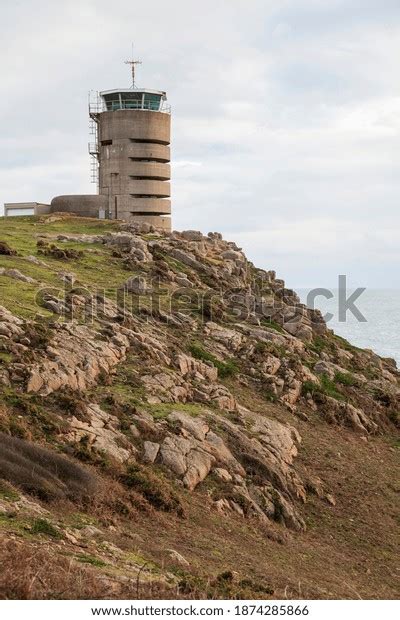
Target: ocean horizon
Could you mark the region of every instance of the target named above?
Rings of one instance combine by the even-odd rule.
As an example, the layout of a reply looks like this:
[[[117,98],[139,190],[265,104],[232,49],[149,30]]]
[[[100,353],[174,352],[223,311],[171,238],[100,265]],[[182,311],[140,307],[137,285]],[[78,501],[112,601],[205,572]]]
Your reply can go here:
[[[324,315],[330,312],[333,316],[328,322],[328,327],[340,336],[345,338],[352,344],[361,348],[371,349],[382,357],[389,357],[395,359],[398,367],[400,366],[400,289],[366,289],[354,303],[366,321],[359,321],[351,312],[347,312],[346,321],[340,321],[338,314],[338,289],[330,289],[334,296],[331,300],[321,296],[316,298],[315,305]],[[307,303],[307,295],[311,289],[302,288],[296,290],[303,303]],[[351,295],[354,289],[348,289],[347,298]]]

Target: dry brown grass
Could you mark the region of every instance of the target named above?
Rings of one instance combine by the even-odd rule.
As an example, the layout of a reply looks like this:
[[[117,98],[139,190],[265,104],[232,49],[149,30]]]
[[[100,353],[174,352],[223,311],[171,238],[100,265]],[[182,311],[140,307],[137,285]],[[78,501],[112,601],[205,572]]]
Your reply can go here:
[[[159,578],[149,582],[146,562],[133,579],[120,579],[106,575],[92,566],[82,566],[73,558],[60,555],[55,548],[30,544],[25,541],[10,540],[0,540],[0,555],[2,559],[2,569],[0,573],[0,600],[57,600],[61,599],[74,600],[87,599],[164,600],[198,600],[260,598],[270,598],[273,592],[270,586],[248,579],[237,580],[233,571],[225,571],[212,578],[205,578],[188,575],[179,579],[175,584],[169,585]]]
[[[72,560],[54,555],[47,550],[39,547],[29,546],[13,540],[0,541],[0,552],[2,560],[2,569],[0,573],[0,599],[53,599],[78,598],[103,598],[105,593],[105,585],[93,575],[93,571],[85,567],[81,567]]]
[[[13,540],[0,540],[0,555],[2,559],[2,569],[0,573],[0,599],[5,600],[50,600],[65,599],[69,600],[88,599],[125,599],[182,598],[176,588],[171,588],[161,582],[145,583],[139,578],[121,581],[108,577],[91,567],[79,565],[73,558],[64,557],[45,547],[36,546]]]

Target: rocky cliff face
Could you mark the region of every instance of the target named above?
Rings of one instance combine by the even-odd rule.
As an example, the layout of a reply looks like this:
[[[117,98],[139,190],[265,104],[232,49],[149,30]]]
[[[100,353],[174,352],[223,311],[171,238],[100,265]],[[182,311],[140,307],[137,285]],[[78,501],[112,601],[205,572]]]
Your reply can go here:
[[[0,307],[0,382],[3,395],[3,430],[57,449],[98,466],[102,460],[106,475],[154,500],[149,483],[157,473],[186,497],[203,497],[216,519],[239,518],[270,530],[270,536],[280,539],[285,531],[306,531],[307,500],[314,494],[326,506],[336,506],[335,494],[320,474],[296,465],[304,431],[316,423],[353,433],[357,442],[394,433],[399,404],[400,376],[394,362],[357,348],[331,333],[318,311],[307,309],[273,272],[255,268],[235,244],[222,239],[218,232],[204,236],[196,231],[162,234],[125,225],[108,226],[53,216],[35,224],[33,247],[19,249],[10,234],[2,245],[10,250],[0,258],[0,281],[16,287]],[[5,463],[0,462],[0,478],[18,486]],[[31,304],[23,308],[18,291],[29,286]]]

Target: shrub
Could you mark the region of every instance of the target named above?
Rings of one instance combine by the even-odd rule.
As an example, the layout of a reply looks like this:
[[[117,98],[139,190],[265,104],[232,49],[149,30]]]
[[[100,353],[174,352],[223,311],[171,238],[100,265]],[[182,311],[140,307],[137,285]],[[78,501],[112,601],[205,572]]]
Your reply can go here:
[[[258,341],[255,345],[254,352],[256,355],[271,354],[277,357],[290,356],[289,352],[286,350],[284,346],[280,345],[275,342]]]
[[[2,560],[0,575],[0,600],[56,600],[60,599],[75,600],[111,599],[126,600],[140,599],[151,600],[206,598],[207,594],[203,588],[191,593],[183,593],[178,585],[170,586],[163,581],[148,581],[137,579],[122,580],[108,576],[105,580],[101,568],[104,564],[100,559],[80,553],[76,559],[56,554],[53,549],[41,548],[14,540],[0,540],[0,556]]]
[[[262,393],[265,399],[270,402],[276,402],[277,400],[277,394],[273,391],[271,387],[267,385],[263,387]]]
[[[25,336],[29,339],[31,344],[31,348],[35,350],[39,349],[40,350],[45,349],[48,345],[53,335],[53,332],[50,324],[45,321],[42,322],[37,322],[29,324],[29,322],[25,328]]]
[[[31,534],[43,534],[54,538],[61,539],[61,534],[58,529],[56,529],[48,520],[41,518],[37,518],[33,523],[31,529]]]
[[[302,396],[306,396],[310,393],[313,397],[316,393],[321,391],[321,386],[317,383],[313,381],[309,380],[307,380],[303,382],[302,387]]]
[[[161,472],[158,475],[145,467],[138,465],[132,465],[128,467],[126,475],[122,476],[122,482],[127,486],[134,489],[143,495],[143,497],[155,508],[167,512],[174,512],[183,517],[184,512],[178,496],[173,490],[168,482],[163,476]]]
[[[202,577],[190,574],[184,574],[179,582],[179,589],[184,598],[189,598],[193,597],[195,599],[204,598],[213,600],[218,599],[232,599],[230,600],[265,598],[274,594],[274,589],[269,583],[261,583],[248,578],[244,579],[237,579],[232,571],[226,570],[212,578],[206,579]]]
[[[236,364],[234,360],[229,360],[226,362],[221,362],[217,360],[215,364],[218,370],[218,375],[222,378],[233,376],[237,374],[238,370],[237,364]]]
[[[267,347],[265,342],[261,341],[258,341],[255,346],[254,348],[254,352],[257,354],[263,354],[268,351],[268,347]]]
[[[373,395],[374,399],[378,401],[382,405],[387,408],[391,408],[396,412],[398,405],[398,401],[394,393],[388,391],[381,387],[374,386],[372,390]]]
[[[0,476],[12,484],[45,500],[68,498],[74,500],[93,495],[97,487],[97,478],[87,470],[70,459],[55,452],[19,438],[12,437],[0,432]]]
[[[35,394],[28,394],[7,388],[2,395],[4,403],[7,407],[7,417],[1,427],[4,432],[9,435],[25,438],[30,437],[41,437],[44,435],[51,437],[58,433],[66,424],[65,420],[62,420],[53,406],[47,406],[53,401],[46,401],[46,406],[40,397]]]
[[[0,255],[6,255],[10,256],[15,255],[18,253],[10,247],[7,242],[3,241],[0,241]]]
[[[192,356],[202,361],[207,362],[211,362],[218,370],[218,374],[221,378],[225,378],[230,376],[234,376],[238,372],[238,368],[235,360],[231,359],[224,362],[218,360],[215,356],[204,349],[198,343],[193,343],[189,346],[189,350]]]

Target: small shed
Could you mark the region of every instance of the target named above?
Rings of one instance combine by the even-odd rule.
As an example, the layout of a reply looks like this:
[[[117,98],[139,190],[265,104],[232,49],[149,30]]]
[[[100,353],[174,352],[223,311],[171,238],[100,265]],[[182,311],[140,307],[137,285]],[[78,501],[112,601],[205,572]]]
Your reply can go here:
[[[4,203],[4,217],[21,216],[26,216],[41,215],[45,214],[50,213],[50,205],[42,203],[34,202],[23,202],[19,203]]]

